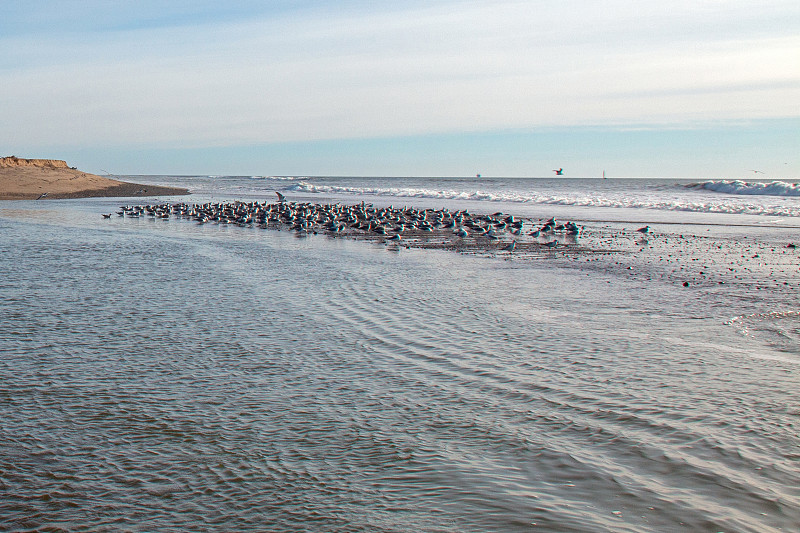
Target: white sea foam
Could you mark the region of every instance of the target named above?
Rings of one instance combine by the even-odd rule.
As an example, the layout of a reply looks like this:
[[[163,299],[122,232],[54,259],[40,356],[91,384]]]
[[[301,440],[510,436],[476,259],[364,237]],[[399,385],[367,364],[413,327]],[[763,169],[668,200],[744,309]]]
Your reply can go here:
[[[800,196],[800,183],[791,183],[779,181],[765,182],[749,182],[738,180],[711,180],[690,185],[691,187],[723,193],[735,195],[754,195],[777,196],[791,196],[795,197]]]
[[[289,176],[251,176],[251,179],[258,180],[263,180],[286,181],[294,181],[298,180],[309,179],[307,177]]]
[[[800,217],[800,206],[778,205],[737,201],[716,200],[710,201],[707,197],[695,200],[690,196],[683,198],[652,197],[621,193],[605,195],[573,194],[572,195],[510,192],[473,190],[469,191],[405,187],[363,187],[317,184],[301,181],[290,185],[286,190],[299,193],[386,196],[404,198],[426,198],[444,200],[454,200],[536,204],[568,206],[659,210],[710,213],[793,217]]]

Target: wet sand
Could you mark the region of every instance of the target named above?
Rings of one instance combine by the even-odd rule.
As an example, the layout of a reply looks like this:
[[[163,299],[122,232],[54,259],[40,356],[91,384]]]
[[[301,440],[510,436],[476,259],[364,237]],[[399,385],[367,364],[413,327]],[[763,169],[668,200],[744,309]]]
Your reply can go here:
[[[577,226],[570,222],[515,217],[507,214],[481,215],[446,210],[374,208],[369,205],[344,205],[340,204],[231,202],[220,204],[169,204],[125,207],[117,215],[126,218],[178,218],[202,224],[232,225],[293,232],[300,238],[317,235],[333,238],[346,238],[382,244],[389,250],[412,249],[435,249],[508,260],[536,260],[543,259],[566,266],[579,267],[589,275],[593,272],[612,272],[625,277],[645,282],[658,280],[692,289],[729,291],[736,286],[745,298],[779,297],[797,289],[800,270],[800,256],[795,241],[714,235],[707,226],[661,225],[644,231],[637,226],[583,224]]]
[[[188,194],[188,189],[157,186],[125,182],[88,173],[69,166],[62,160],[38,159],[25,159],[11,156],[0,158],[0,200],[24,200],[105,197],[137,197],[179,195]]]

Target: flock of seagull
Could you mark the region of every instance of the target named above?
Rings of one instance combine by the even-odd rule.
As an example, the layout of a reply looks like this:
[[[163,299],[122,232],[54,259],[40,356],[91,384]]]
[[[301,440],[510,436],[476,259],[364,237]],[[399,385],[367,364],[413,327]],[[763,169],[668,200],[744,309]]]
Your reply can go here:
[[[428,240],[434,237],[445,238],[456,244],[469,241],[512,253],[524,234],[533,238],[534,243],[549,248],[559,246],[558,235],[576,238],[583,228],[571,222],[561,223],[552,218],[537,226],[511,215],[496,213],[489,215],[470,214],[467,210],[451,211],[445,208],[441,209],[406,207],[375,207],[364,202],[354,205],[289,202],[278,192],[278,202],[241,202],[191,204],[183,203],[152,205],[122,206],[117,215],[129,218],[149,217],[159,219],[179,218],[192,220],[199,224],[214,223],[277,229],[290,229],[300,236],[319,233],[379,239],[387,243],[399,243],[405,239]],[[103,218],[110,218],[112,214],[103,214]]]

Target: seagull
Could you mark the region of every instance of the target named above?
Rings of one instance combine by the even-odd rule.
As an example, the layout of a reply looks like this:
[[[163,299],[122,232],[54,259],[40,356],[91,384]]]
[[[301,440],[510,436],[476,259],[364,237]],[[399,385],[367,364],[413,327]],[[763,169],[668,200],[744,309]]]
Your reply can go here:
[[[278,197],[279,203],[283,203],[286,201],[286,197],[284,195],[277,191],[275,191],[275,192]]]
[[[503,247],[502,250],[510,252],[512,252],[515,250],[517,242],[518,241],[514,240],[511,243]]]
[[[37,200],[44,198],[48,196],[48,194],[49,193],[45,192],[41,194],[40,194]]]
[[[763,174],[765,173],[759,170],[751,170],[753,169],[749,170],[757,174]]]
[[[557,246],[558,245],[558,241],[557,240],[553,240],[553,241],[546,242],[545,241],[544,246],[547,246],[549,248],[553,248]]]
[[[649,233],[651,231],[649,226],[643,226],[645,227],[638,228],[636,231],[640,233],[645,234]]]
[[[563,175],[563,168],[556,169],[554,169],[553,172],[555,172],[557,176],[558,175]]]
[[[104,219],[109,219],[111,216],[111,214],[102,214],[102,215]]]

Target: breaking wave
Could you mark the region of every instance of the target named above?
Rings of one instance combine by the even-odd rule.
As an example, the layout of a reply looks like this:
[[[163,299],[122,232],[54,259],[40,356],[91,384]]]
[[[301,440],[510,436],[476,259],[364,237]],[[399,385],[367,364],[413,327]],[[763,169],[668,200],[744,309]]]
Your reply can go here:
[[[258,180],[264,180],[287,181],[293,181],[305,179],[309,179],[307,177],[285,176],[251,176],[251,179]]]
[[[717,192],[735,195],[752,195],[800,197],[800,183],[792,183],[780,181],[764,182],[749,182],[738,180],[711,180],[703,182],[689,185],[689,187],[702,189]]]
[[[362,187],[315,184],[304,181],[299,181],[289,186],[285,190],[305,194],[333,194],[406,198],[428,198],[432,199],[511,203],[521,203],[568,206],[635,209],[646,209],[708,213],[795,217],[800,217],[800,205],[766,205],[723,200],[710,201],[706,198],[696,201],[687,198],[655,199],[650,197],[618,195],[602,196],[586,194],[565,195],[532,193],[524,194],[517,192],[490,192],[478,190],[465,191],[406,187]]]

